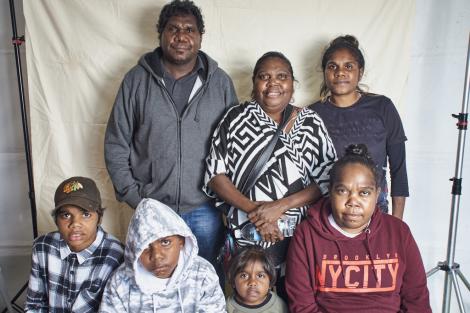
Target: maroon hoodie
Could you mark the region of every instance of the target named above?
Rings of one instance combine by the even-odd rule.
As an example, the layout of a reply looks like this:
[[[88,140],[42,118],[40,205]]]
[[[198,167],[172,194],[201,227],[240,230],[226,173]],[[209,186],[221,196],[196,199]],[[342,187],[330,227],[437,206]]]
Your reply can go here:
[[[367,228],[355,238],[346,237],[333,227],[328,220],[331,208],[329,199],[323,199],[309,209],[307,219],[298,226],[290,245],[287,260],[286,287],[289,298],[290,312],[361,312],[376,313],[395,312],[417,312],[422,313],[431,312],[424,268],[418,248],[407,225],[400,220],[376,209]]]

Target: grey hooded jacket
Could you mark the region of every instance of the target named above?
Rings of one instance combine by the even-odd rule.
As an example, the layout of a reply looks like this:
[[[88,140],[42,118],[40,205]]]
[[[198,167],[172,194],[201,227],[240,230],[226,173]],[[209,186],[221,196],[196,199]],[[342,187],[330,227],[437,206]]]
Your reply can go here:
[[[204,171],[204,160],[209,150],[210,138],[216,126],[228,108],[238,102],[232,81],[226,73],[218,67],[217,63],[203,52],[199,51],[201,58],[206,61],[207,77],[197,77],[186,108],[180,116],[172,99],[164,84],[163,78],[155,73],[147,62],[146,55],[142,56],[138,64],[127,73],[118,92],[108,123],[105,136],[105,159],[107,168],[113,183],[117,199],[128,203],[134,209],[143,198],[153,198],[166,204],[176,211],[184,213],[200,205],[209,199],[202,191]],[[153,52],[159,59],[160,47]]]
[[[153,199],[144,199],[137,208],[131,220],[127,234],[125,252],[125,261],[116,271],[109,280],[105,288],[99,312],[165,312],[169,313],[176,312],[180,313],[207,312],[225,312],[225,301],[223,293],[220,287],[218,277],[212,265],[207,261],[197,255],[198,249],[196,239],[187,225],[171,208]],[[160,238],[173,235],[179,235],[185,237],[185,244],[179,259],[184,258],[183,267],[175,270],[165,287],[156,291],[147,291],[153,287],[146,285],[138,269],[139,258],[144,249],[152,242]]]

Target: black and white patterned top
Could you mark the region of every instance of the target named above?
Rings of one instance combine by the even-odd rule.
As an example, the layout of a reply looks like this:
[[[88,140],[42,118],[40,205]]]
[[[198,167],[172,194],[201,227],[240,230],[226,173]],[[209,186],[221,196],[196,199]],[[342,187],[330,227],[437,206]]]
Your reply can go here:
[[[313,182],[317,184],[323,194],[327,193],[330,169],[336,159],[336,155],[334,147],[321,118],[311,109],[303,108],[298,113],[294,123],[289,133],[281,133],[271,156],[254,186],[249,192],[250,199],[254,201],[273,201],[302,190]],[[213,177],[219,174],[224,174],[229,177],[237,188],[241,189],[240,182],[245,180],[244,176],[248,175],[258,156],[270,141],[277,129],[277,123],[263,111],[260,105],[253,101],[233,107],[228,111],[214,133],[209,156],[206,159],[205,185],[204,190],[208,195],[217,198],[215,194],[208,188],[207,184]],[[229,223],[229,227],[234,230],[235,238],[238,244],[243,246],[256,244],[267,248],[273,244],[267,242],[243,240],[236,228],[248,219],[245,212],[236,209]],[[307,207],[289,209],[285,214],[296,218],[297,225],[305,215]],[[217,199],[217,205],[223,204],[223,200]]]

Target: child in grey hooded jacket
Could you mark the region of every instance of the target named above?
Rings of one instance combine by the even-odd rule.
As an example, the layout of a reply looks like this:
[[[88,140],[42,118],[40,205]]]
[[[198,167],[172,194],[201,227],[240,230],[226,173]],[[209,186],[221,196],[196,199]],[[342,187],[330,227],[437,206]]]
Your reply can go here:
[[[151,199],[144,199],[139,204],[132,218],[128,229],[125,252],[125,261],[116,271],[106,285],[100,308],[100,312],[204,312],[225,312],[225,300],[215,271],[210,263],[198,255],[198,248],[196,238],[182,219],[170,208],[158,201]],[[165,258],[156,253],[156,249],[172,249]]]

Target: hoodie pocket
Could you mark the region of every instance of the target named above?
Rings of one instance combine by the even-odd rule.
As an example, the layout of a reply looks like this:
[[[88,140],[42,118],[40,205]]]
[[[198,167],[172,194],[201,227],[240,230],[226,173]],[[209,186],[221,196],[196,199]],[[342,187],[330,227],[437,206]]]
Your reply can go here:
[[[150,176],[150,182],[146,184],[142,187],[141,195],[143,198],[147,198],[154,192],[157,187],[157,180],[158,182],[157,175],[157,160],[156,162],[155,160],[151,162],[149,171],[151,175]]]

